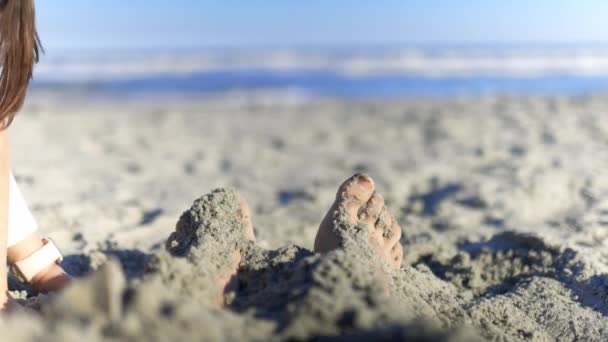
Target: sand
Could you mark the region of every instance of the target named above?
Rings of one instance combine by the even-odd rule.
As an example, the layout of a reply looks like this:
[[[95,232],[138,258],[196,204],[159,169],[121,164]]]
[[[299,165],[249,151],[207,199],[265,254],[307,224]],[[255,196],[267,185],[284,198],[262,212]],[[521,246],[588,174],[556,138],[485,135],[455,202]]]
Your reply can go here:
[[[370,102],[266,98],[262,96],[207,99],[103,100],[80,93],[34,93],[11,132],[14,171],[43,230],[64,248],[66,269],[81,279],[61,295],[39,296],[13,281],[13,294],[39,313],[24,313],[0,322],[4,337],[14,341],[44,341],[185,340],[360,340],[374,338],[413,340],[604,340],[608,338],[607,236],[608,204],[607,149],[608,123],[605,119],[608,97],[555,98],[497,97],[409,100]],[[406,255],[401,269],[386,273],[391,295],[388,299],[377,273],[378,263],[361,242],[356,227],[342,226],[344,248],[322,256],[311,252],[314,235],[342,180],[361,170],[373,176],[390,209],[404,228],[402,242]],[[227,294],[229,304],[224,310],[212,306],[209,294],[217,290],[209,278],[225,269],[235,247],[243,252],[238,291]],[[243,241],[235,192],[236,188],[251,204],[257,243]],[[163,244],[178,222],[183,232],[169,254]]]

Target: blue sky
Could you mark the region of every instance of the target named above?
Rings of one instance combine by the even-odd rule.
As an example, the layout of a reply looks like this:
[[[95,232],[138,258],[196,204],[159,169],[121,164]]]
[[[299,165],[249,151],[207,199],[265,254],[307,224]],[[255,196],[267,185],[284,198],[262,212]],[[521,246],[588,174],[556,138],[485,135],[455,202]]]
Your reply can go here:
[[[360,45],[406,43],[438,44],[479,43],[561,43],[608,42],[608,0],[346,0],[309,0],[305,1],[273,0],[103,0],[38,0],[37,5],[39,31],[48,50],[71,48],[81,49],[172,47],[198,47],[214,45],[238,46],[275,45],[285,46],[302,45]]]

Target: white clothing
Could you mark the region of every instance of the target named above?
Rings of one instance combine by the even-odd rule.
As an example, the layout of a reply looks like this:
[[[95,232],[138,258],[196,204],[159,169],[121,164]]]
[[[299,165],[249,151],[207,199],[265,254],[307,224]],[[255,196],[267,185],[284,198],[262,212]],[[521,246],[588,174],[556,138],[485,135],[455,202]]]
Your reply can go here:
[[[13,246],[38,230],[38,225],[29,209],[17,184],[12,172],[9,173],[9,210],[8,225],[8,239],[7,246],[9,247]]]

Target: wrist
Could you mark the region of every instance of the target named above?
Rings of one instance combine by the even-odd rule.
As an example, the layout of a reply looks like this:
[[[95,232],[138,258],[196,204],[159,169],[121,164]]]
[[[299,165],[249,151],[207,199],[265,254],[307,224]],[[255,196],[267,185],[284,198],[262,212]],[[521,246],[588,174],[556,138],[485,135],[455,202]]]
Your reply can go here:
[[[28,257],[38,250],[44,246],[43,238],[37,233],[33,233],[15,245],[8,248],[7,259],[9,264],[13,264]]]

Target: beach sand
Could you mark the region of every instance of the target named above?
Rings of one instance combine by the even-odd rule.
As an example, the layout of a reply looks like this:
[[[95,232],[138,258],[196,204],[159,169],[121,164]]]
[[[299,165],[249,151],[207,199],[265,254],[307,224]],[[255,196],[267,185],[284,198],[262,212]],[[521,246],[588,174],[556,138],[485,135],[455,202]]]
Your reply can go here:
[[[11,341],[65,341],[288,340],[311,339],[493,340],[608,340],[608,119],[608,97],[496,97],[365,101],[278,99],[260,95],[199,99],[104,100],[81,93],[35,91],[11,129],[13,171],[44,233],[48,234],[64,250],[66,270],[80,279],[62,295],[34,296],[27,288],[11,280],[12,294],[41,314],[21,313],[0,323],[3,337]],[[403,227],[404,261],[401,270],[388,272],[391,298],[387,298],[364,251],[348,248],[322,256],[312,253],[313,238],[342,181],[358,171],[372,175],[390,210]],[[214,231],[217,239],[204,239],[183,257],[174,257],[164,251],[165,241],[183,214],[204,218],[210,212],[220,213],[218,224],[198,224],[206,232]],[[226,309],[214,308],[208,301],[214,285],[209,279],[227,256],[225,247],[236,244],[244,249],[239,280],[241,291],[230,295]],[[251,205],[257,245],[234,238],[234,190],[211,191],[219,188],[236,189]]]

